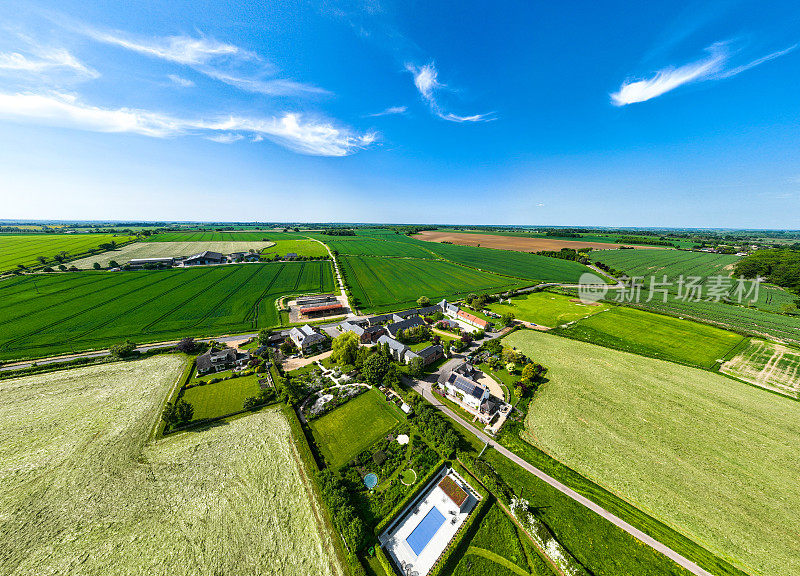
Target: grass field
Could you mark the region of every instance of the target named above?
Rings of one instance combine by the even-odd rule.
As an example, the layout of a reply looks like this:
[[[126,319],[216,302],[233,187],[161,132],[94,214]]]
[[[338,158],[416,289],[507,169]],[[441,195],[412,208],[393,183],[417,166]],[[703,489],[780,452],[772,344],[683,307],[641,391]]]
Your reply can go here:
[[[100,244],[112,242],[121,243],[128,241],[134,237],[108,234],[0,234],[0,272],[17,269],[19,263],[27,267],[42,265],[37,257],[45,257],[49,263],[53,262],[54,257],[62,251],[74,257],[85,253],[90,249],[99,249]]]
[[[499,314],[512,313],[518,319],[549,327],[553,327],[592,315],[610,308],[610,304],[588,305],[578,302],[573,302],[577,298],[548,292],[535,292],[510,299],[512,304],[505,303],[494,303],[486,306],[491,310]]]
[[[800,400],[800,350],[784,346],[774,342],[757,339],[751,339],[745,349],[720,367],[720,371],[750,383],[791,397]]]
[[[438,260],[407,259],[351,256],[339,258],[341,271],[356,300],[355,304],[361,312],[375,312],[414,304],[420,296],[425,295],[433,302],[445,297],[450,298],[466,295],[471,292],[500,291],[525,286],[524,281],[484,272]]]
[[[794,513],[800,506],[796,480],[800,473],[798,450],[800,443],[800,405],[716,374],[533,331],[513,332],[506,340],[549,368],[549,382],[539,390],[527,413],[528,439],[556,458],[751,574],[787,574],[800,572],[800,516]]]
[[[730,352],[745,340],[744,336],[712,326],[628,307],[614,306],[603,312],[556,329],[557,334],[616,349],[703,368],[711,369]]]
[[[671,250],[605,250],[598,252],[593,252],[589,255],[593,261],[598,260],[612,267],[623,271],[630,276],[643,276],[648,277],[652,275],[659,277],[666,274],[670,278],[676,279],[681,275],[688,275],[705,277],[721,274],[727,276],[732,272],[734,264],[741,258],[734,255],[716,254],[711,253]]]
[[[106,346],[127,337],[139,342],[169,340],[187,336],[216,335],[241,332],[279,325],[278,312],[274,304],[276,298],[285,294],[330,292],[334,286],[331,263],[318,261],[310,262],[231,265],[157,271],[108,272],[100,271],[47,275],[29,275],[0,282],[0,359],[34,357]]]
[[[216,418],[237,412],[242,410],[244,402],[248,397],[258,396],[260,392],[260,387],[258,383],[259,376],[254,374],[249,376],[245,376],[189,388],[182,395],[183,400],[194,406],[194,421]]]
[[[318,242],[308,239],[296,239],[290,240],[278,240],[271,246],[261,252],[266,257],[271,257],[277,254],[284,258],[289,253],[295,253],[299,256],[310,257],[316,257],[327,256],[328,252],[326,248]]]
[[[396,425],[405,419],[395,405],[387,402],[381,393],[373,389],[360,395],[338,408],[309,423],[316,442],[329,465],[336,470],[384,435]]]
[[[112,251],[80,259],[70,263],[80,269],[91,269],[95,262],[106,268],[110,261],[114,260],[120,264],[124,264],[132,259],[166,257],[189,256],[202,252],[206,250],[219,252],[226,255],[235,252],[247,252],[252,249],[259,253],[272,243],[259,241],[251,242],[137,242]]]
[[[403,241],[401,237],[396,237],[392,235],[384,235],[373,238],[360,236],[348,237],[334,237],[323,235],[316,235],[315,237],[326,243],[332,249],[343,255],[368,256],[405,257],[413,258],[434,259],[434,255],[424,247],[411,242]]]
[[[72,574],[95,576],[227,574],[342,575],[329,536],[318,528],[318,503],[306,485],[308,481],[298,463],[287,420],[278,411],[266,410],[199,433],[177,434],[149,445],[144,444],[160,413],[162,401],[182,371],[185,359],[163,355],[140,361],[108,364],[0,382],[0,413],[0,534],[3,540],[0,573],[21,576]]]
[[[553,572],[539,556],[527,536],[519,530],[498,504],[493,504],[483,518],[477,531],[470,541],[453,572],[453,576],[552,576]]]

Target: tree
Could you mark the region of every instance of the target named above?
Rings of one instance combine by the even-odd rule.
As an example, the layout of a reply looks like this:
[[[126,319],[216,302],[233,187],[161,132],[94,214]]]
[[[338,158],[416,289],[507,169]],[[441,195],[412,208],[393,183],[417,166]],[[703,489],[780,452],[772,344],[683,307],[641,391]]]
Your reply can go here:
[[[132,340],[125,340],[124,342],[116,344],[110,347],[110,351],[111,355],[120,358],[126,358],[131,356],[135,353],[136,345]]]
[[[514,313],[510,312],[506,313],[501,316],[501,324],[504,326],[508,326],[512,324],[515,319],[515,317]]]
[[[410,374],[416,378],[420,378],[424,373],[424,363],[423,358],[417,357],[411,360],[409,364],[409,368]]]
[[[165,407],[162,414],[162,418],[168,425],[172,426],[177,424],[178,420],[177,407],[174,403],[168,402]]]
[[[271,331],[267,329],[262,329],[261,331],[260,329],[258,336],[258,340],[261,345],[266,345],[269,343],[269,339],[271,334]]]
[[[370,384],[377,386],[381,384],[388,370],[389,370],[390,362],[383,354],[374,354],[365,360],[361,373],[365,381]]]
[[[100,264],[96,262],[93,264],[93,268],[96,270],[100,270],[102,268]]]
[[[193,405],[181,399],[177,404],[176,410],[178,422],[182,424],[189,423],[192,419],[194,414],[194,410]]]
[[[176,346],[176,350],[183,353],[188,354],[192,354],[196,350],[197,344],[193,337],[184,337]]]
[[[373,350],[365,347],[359,347],[356,356],[355,360],[354,365],[357,370],[362,370],[364,363],[369,356],[373,354]]]
[[[117,268],[119,267],[119,263],[115,260],[110,260],[108,264],[108,267],[111,268]]]
[[[246,398],[243,404],[243,409],[246,410],[253,411],[257,408],[264,403],[260,398],[253,396]]]
[[[331,357],[336,364],[343,365],[353,365],[355,364],[359,346],[359,340],[357,335],[353,332],[344,332],[332,340],[332,352]]]
[[[511,374],[515,372],[516,366],[513,362],[510,362],[506,364],[506,369],[510,375]]]
[[[59,262],[63,262],[67,257],[67,255],[68,255],[66,251],[61,251],[55,255],[55,259]]]
[[[43,256],[37,256],[37,260],[42,264],[44,264],[47,262],[47,258]]]
[[[416,302],[419,307],[426,307],[430,305],[430,299],[426,296],[420,296],[422,297],[418,298]]]
[[[533,363],[529,363],[523,367],[521,375],[524,380],[533,380],[536,375],[536,365]]]

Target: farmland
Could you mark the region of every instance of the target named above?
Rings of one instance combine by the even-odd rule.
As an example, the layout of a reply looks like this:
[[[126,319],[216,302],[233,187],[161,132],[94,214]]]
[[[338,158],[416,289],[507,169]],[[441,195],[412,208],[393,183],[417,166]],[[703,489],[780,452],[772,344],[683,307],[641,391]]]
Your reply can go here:
[[[740,258],[734,255],[659,249],[643,251],[635,250],[608,250],[600,252],[592,252],[590,257],[619,270],[623,270],[627,275],[649,277],[653,274],[659,278],[664,275],[671,279],[677,279],[680,275],[705,277],[722,274],[727,277],[732,272],[733,266]]]
[[[133,259],[186,256],[197,254],[206,250],[229,254],[233,252],[247,252],[252,249],[259,252],[272,244],[271,242],[253,241],[244,242],[238,241],[227,242],[221,241],[203,242],[138,242],[94,256],[88,257],[69,263],[80,269],[91,269],[95,262],[106,268],[111,260],[123,264]]]
[[[779,574],[800,572],[800,520],[793,512],[800,504],[794,481],[800,472],[797,448],[800,437],[800,405],[713,373],[531,331],[513,333],[506,340],[549,368],[548,379],[529,407],[526,438],[557,459],[711,550],[751,574]],[[770,457],[753,459],[756,454]]]
[[[401,241],[396,241],[393,236],[388,236],[373,238],[359,236],[353,237],[330,237],[319,235],[319,239],[325,242],[331,249],[343,255],[404,257],[434,259],[434,255],[423,247],[411,242]]]
[[[121,236],[110,234],[0,234],[0,272],[16,269],[19,264],[28,267],[41,265],[38,257],[43,257],[48,263],[52,263],[55,256],[63,252],[67,252],[67,258],[87,253],[91,249],[99,249],[100,244],[109,243],[113,241],[119,244],[135,238],[131,236]]]
[[[423,294],[433,301],[445,297],[451,298],[465,295],[472,292],[508,290],[526,285],[523,281],[480,271],[440,260],[432,260],[345,256],[340,258],[341,271],[355,299],[354,305],[362,311],[373,312],[411,305]]]
[[[90,576],[145,574],[231,574],[338,575],[344,572],[330,552],[333,545],[328,534],[319,527],[319,506],[297,459],[287,420],[277,411],[265,410],[200,433],[182,433],[146,445],[146,440],[160,412],[162,401],[182,371],[184,358],[164,355],[140,361],[116,363],[0,382],[4,402],[0,408],[0,485],[0,534],[3,540],[0,573],[23,575],[80,574]]]
[[[185,232],[164,232],[153,235],[146,239],[147,242],[240,242],[244,241],[251,242],[253,241],[260,242],[271,240],[270,235],[277,236],[277,235],[284,236],[284,233],[273,233],[270,231],[253,231],[231,232],[203,231],[187,231]]]
[[[608,347],[698,367],[710,369],[746,339],[741,335],[712,326],[628,307],[615,306],[603,312],[558,328],[555,332],[561,335]]]
[[[373,389],[356,397],[337,409],[310,422],[310,426],[317,444],[329,465],[335,468],[339,468],[374,442],[403,420],[403,417],[396,406],[386,401],[381,393]]]
[[[549,327],[553,327],[599,313],[610,308],[610,304],[587,305],[580,302],[575,302],[576,298],[548,292],[536,292],[512,298],[510,304],[505,301],[488,305],[489,309],[499,314],[513,313],[517,319]]]
[[[447,242],[455,245],[472,246],[480,246],[489,248],[525,252],[550,251],[557,251],[567,247],[576,250],[582,248],[598,248],[602,249],[617,248],[624,244],[615,243],[610,239],[603,239],[599,242],[591,240],[563,239],[526,235],[500,235],[492,233],[467,233],[436,230],[436,231],[422,231],[414,237],[422,240],[432,242]],[[651,248],[644,245],[636,245],[636,249],[646,249]]]
[[[302,257],[319,257],[328,256],[328,251],[321,243],[308,239],[288,239],[284,240],[277,240],[270,246],[262,251],[262,255],[268,259],[277,255],[284,257],[289,253],[295,253]]]
[[[800,350],[772,342],[756,339],[751,339],[747,347],[733,358],[722,365],[719,371],[756,385],[800,400]]]
[[[310,262],[231,265],[155,271],[118,272],[92,271],[64,274],[26,276],[0,282],[0,359],[31,357],[107,346],[125,338],[133,338],[140,342],[173,339],[189,335],[199,336],[241,332],[279,325],[278,312],[274,304],[277,297],[287,294],[328,292],[334,288],[334,281],[330,262]]]

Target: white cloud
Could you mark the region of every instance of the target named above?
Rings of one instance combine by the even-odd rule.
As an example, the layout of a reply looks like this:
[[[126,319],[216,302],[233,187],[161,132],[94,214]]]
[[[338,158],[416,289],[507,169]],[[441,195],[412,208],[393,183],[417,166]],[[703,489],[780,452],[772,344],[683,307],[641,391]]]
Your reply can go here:
[[[378,117],[390,115],[401,115],[407,112],[407,106],[392,106],[387,108],[380,112],[365,115],[368,117]]]
[[[621,106],[643,102],[657,97],[688,83],[729,78],[793,51],[797,45],[791,47],[754,60],[744,65],[726,69],[731,56],[727,42],[718,42],[706,48],[708,56],[700,60],[677,67],[670,66],[658,71],[651,78],[638,80],[626,80],[617,92],[611,94],[612,103],[616,106]]]
[[[195,86],[195,83],[191,80],[185,78],[175,74],[169,74],[168,77],[171,82],[180,87],[187,88]]]
[[[443,110],[437,99],[436,92],[446,86],[438,81],[438,73],[433,62],[420,67],[410,63],[406,65],[406,70],[412,74],[416,88],[422,97],[427,103],[434,114],[438,117],[444,120],[458,123],[469,122],[488,122],[496,119],[494,113],[478,114],[464,116],[460,116]]]
[[[0,118],[16,121],[32,121],[48,125],[100,132],[131,133],[160,138],[194,135],[229,142],[241,139],[246,135],[255,141],[266,138],[299,153],[323,156],[345,156],[367,147],[376,142],[377,134],[373,132],[358,134],[347,128],[336,126],[330,120],[307,118],[291,112],[267,118],[257,118],[233,116],[211,120],[199,119],[184,119],[160,113],[130,108],[105,108],[85,104],[73,95],[54,93],[47,94],[25,93],[8,94],[0,93]]]
[[[241,134],[227,133],[220,134],[216,134],[205,137],[209,140],[219,143],[228,144],[236,142],[245,138]]]
[[[120,47],[144,55],[187,66],[211,78],[247,92],[274,95],[327,94],[326,90],[312,85],[291,80],[270,77],[276,75],[278,71],[275,66],[263,60],[258,54],[235,45],[204,37],[176,36],[148,39],[135,39],[121,32],[108,32],[85,27],[79,29],[89,37],[99,42]]]
[[[91,78],[96,78],[100,76],[98,72],[86,66],[82,63],[68,51],[64,49],[50,49],[38,48],[33,56],[28,56],[18,52],[12,52],[0,53],[0,71],[33,73],[38,74],[60,69],[70,71]]]

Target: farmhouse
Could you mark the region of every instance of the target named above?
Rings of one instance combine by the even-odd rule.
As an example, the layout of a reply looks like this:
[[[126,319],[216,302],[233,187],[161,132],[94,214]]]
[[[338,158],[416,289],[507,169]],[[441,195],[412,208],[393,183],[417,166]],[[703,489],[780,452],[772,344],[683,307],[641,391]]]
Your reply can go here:
[[[375,326],[383,324],[392,321],[394,314],[384,314],[382,315],[378,315],[370,317],[366,319],[369,326]]]
[[[196,364],[198,375],[206,374],[243,366],[250,360],[250,353],[246,351],[241,351],[231,348],[217,349],[219,348],[211,348],[205,353],[197,357]]]
[[[306,324],[306,325],[294,328],[290,331],[289,336],[292,341],[303,354],[323,348],[327,342],[327,338],[316,329]]]
[[[440,345],[431,345],[415,353],[423,359],[424,365],[428,365],[435,362],[440,359],[444,357],[444,348]]]
[[[434,476],[379,537],[380,544],[400,574],[416,574],[426,576],[456,535],[481,498],[464,479],[451,468],[444,467]]]
[[[409,329],[418,326],[424,326],[425,324],[424,320],[418,316],[413,316],[405,320],[401,319],[399,321],[395,318],[393,318],[394,322],[386,326],[386,329],[393,338],[397,337],[400,331]]]
[[[201,265],[222,264],[227,262],[227,258],[221,253],[209,251],[205,251],[198,254],[196,254],[187,258],[183,261],[183,266]]]
[[[376,342],[379,338],[381,336],[387,333],[385,328],[382,326],[371,326],[363,327],[358,324],[353,322],[345,321],[340,326],[341,332],[354,332],[358,337],[361,344],[368,344]]]
[[[492,329],[492,323],[486,321],[461,309],[457,305],[450,303],[443,299],[438,305],[438,306],[445,315],[451,318],[462,321],[472,326],[482,330],[488,331]]]
[[[408,347],[394,339],[386,335],[381,335],[378,339],[377,343],[381,345],[388,344],[391,355],[397,362],[405,362],[406,353],[409,351]]]

